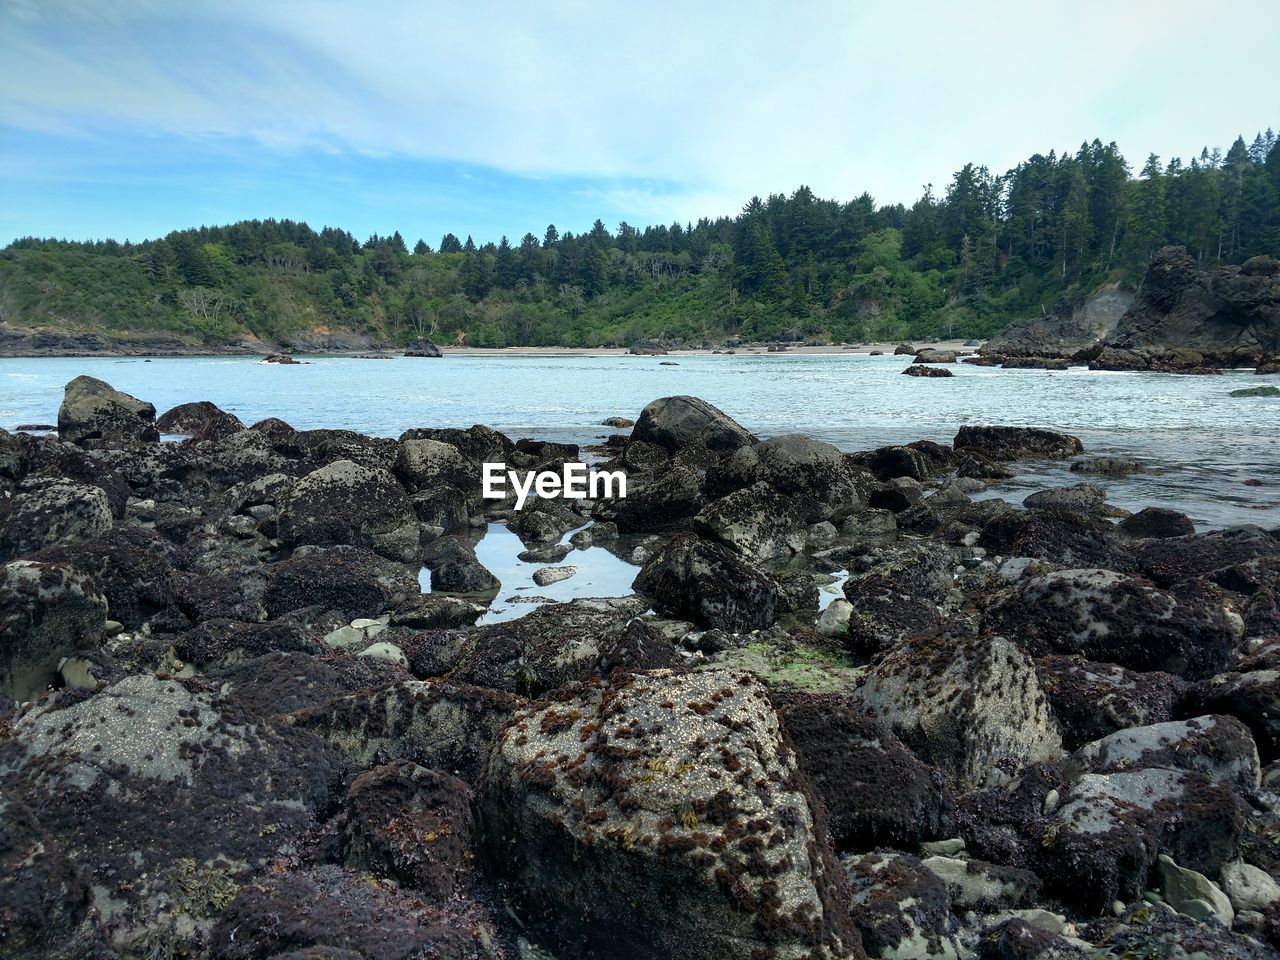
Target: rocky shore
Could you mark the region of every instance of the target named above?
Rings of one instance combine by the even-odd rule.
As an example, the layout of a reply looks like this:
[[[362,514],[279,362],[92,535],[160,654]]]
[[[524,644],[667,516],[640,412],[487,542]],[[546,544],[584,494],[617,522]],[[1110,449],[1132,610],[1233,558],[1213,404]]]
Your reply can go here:
[[[1215,373],[1224,368],[1253,367],[1259,375],[1280,371],[1280,259],[1258,255],[1238,266],[1203,268],[1183,247],[1169,246],[1155,253],[1136,296],[1108,285],[1074,309],[1064,306],[1046,315],[1019,322],[983,345],[973,362],[1010,367],[1064,368],[1068,364],[1086,364],[1097,370],[1146,370],[1181,373]]]
[[[1280,531],[1249,527],[1198,534],[1188,517],[1156,505],[1127,516],[1090,483],[1033,494],[1020,504],[972,496],[1035,458],[1091,463],[1077,438],[1046,430],[968,425],[947,445],[924,441],[849,454],[800,435],[760,440],[722,411],[690,396],[657,399],[597,450],[505,436],[489,428],[413,428],[394,441],[340,430],[296,430],[277,418],[250,425],[206,402],[164,412],[86,376],[68,383],[56,435],[0,434],[0,955],[18,958],[194,958],[297,960],[445,958],[957,958],[1276,957],[1280,937]],[[544,605],[516,621],[475,625],[501,586],[473,549],[486,522],[505,521],[533,557],[571,565],[573,547],[605,546],[641,566],[631,595]],[[523,510],[481,498],[481,463],[557,470],[587,453],[629,477],[625,500],[535,501]],[[844,595],[819,611],[819,585],[835,583]]]

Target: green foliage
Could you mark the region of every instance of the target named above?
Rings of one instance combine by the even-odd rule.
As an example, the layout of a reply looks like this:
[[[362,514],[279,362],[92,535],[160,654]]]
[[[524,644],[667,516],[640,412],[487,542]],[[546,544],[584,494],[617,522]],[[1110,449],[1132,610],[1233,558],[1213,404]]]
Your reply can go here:
[[[817,198],[809,188],[749,200],[739,217],[636,228],[624,222],[613,233],[598,219],[585,234],[562,233],[554,226],[494,245],[445,233],[436,252],[419,240],[410,252],[400,233],[360,242],[344,230],[276,219],[186,230],[140,244],[21,239],[0,250],[0,321],[113,335],[162,331],[205,343],[248,336],[285,344],[303,331],[346,330],[401,344],[419,336],[475,345],[623,345],[643,337],[689,342],[806,337],[824,341],[894,340],[927,336],[990,336],[1014,320],[1080,299],[1103,282],[1137,283],[1151,254],[1164,243],[1181,243],[1203,262],[1239,262],[1259,252],[1280,255],[1280,150],[1270,130],[1248,145],[1239,137],[1227,153],[1205,150],[1187,165],[1150,156],[1136,179],[1114,144],[1086,143],[1074,154],[1037,154],[1003,175],[966,163],[938,197],[930,186],[915,204],[878,207],[866,193],[847,203]]]

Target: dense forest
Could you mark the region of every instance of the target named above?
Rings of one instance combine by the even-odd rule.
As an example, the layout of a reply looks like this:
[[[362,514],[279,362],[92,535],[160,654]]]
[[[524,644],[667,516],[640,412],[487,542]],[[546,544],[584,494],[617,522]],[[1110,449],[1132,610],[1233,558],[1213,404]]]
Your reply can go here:
[[[1206,149],[1189,162],[1148,157],[1136,173],[1114,144],[1085,143],[1074,153],[1036,155],[1002,175],[966,163],[939,195],[929,186],[914,204],[878,206],[867,193],[847,202],[820,199],[808,187],[749,201],[738,216],[638,228],[624,222],[612,230],[599,220],[584,234],[546,230],[480,244],[449,232],[433,247],[421,239],[410,249],[399,232],[360,241],[344,230],[282,219],[177,231],[142,244],[21,238],[0,252],[0,322],[112,334],[157,331],[183,334],[210,344],[253,336],[287,345],[305,331],[351,331],[377,342],[404,343],[418,336],[477,346],[626,344],[641,337],[690,342],[791,338],[852,341],[928,336],[988,336],[1018,318],[1072,303],[1105,282],[1137,283],[1150,253],[1166,243],[1182,244],[1204,262],[1239,262],[1258,253],[1280,254],[1280,145],[1270,129],[1249,144],[1241,137],[1225,152]]]

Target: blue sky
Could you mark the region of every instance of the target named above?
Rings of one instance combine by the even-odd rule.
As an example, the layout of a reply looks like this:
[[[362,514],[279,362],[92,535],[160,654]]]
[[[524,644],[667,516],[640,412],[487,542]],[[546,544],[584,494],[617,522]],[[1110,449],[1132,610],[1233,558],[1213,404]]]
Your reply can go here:
[[[483,239],[588,227],[595,218],[641,224],[736,213],[750,196],[810,185],[818,194],[846,199],[867,190],[880,202],[912,202],[927,181],[940,188],[967,159],[1002,171],[1036,151],[1075,149],[1083,139],[1116,140],[1135,167],[1150,153],[1185,156],[1280,123],[1280,4],[1265,2],[994,3],[669,3],[330,3],[319,0],[222,0],[214,5],[154,0],[0,0],[0,242],[22,235],[142,239],[187,226],[273,216],[346,227],[359,237],[395,231],[436,244],[444,230]]]

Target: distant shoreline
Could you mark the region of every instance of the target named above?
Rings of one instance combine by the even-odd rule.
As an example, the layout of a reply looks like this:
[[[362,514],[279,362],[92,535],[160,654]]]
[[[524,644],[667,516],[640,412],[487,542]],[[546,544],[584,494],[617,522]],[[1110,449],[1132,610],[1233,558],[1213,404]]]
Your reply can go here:
[[[850,345],[837,344],[817,345],[786,344],[783,350],[770,351],[768,343],[752,343],[736,347],[694,348],[676,348],[664,354],[635,355],[637,359],[721,355],[752,356],[869,354],[876,351],[891,355],[901,342],[958,352],[975,351],[977,346],[966,347],[962,340],[946,340],[937,342],[911,341]],[[161,359],[200,357],[235,357],[256,361],[278,350],[264,349],[258,350],[229,348],[204,350],[122,351],[98,351],[0,352],[0,359],[69,359],[78,358]],[[631,357],[627,348],[609,347],[591,347],[521,346],[517,347],[441,347],[443,356],[478,357]],[[361,354],[397,359],[426,360],[435,358],[404,357],[402,348],[384,350],[363,348],[326,351],[297,351],[289,354],[296,357],[354,357]]]

